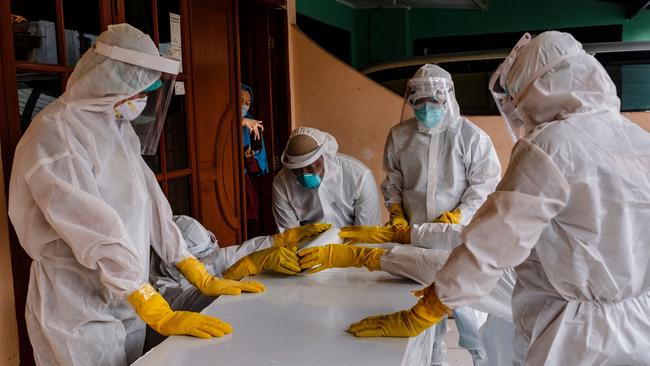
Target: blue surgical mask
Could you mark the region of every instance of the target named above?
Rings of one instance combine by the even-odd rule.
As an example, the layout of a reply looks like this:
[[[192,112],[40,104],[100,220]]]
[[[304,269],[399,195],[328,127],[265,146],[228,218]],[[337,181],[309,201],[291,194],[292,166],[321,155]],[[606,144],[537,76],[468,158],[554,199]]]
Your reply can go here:
[[[416,117],[419,122],[425,127],[430,129],[438,125],[444,116],[445,112],[443,108],[434,106],[429,104],[427,104],[422,107],[414,111]]]
[[[242,112],[241,116],[244,117],[246,117],[247,113],[248,113],[249,107],[243,106],[242,105],[241,114]]]
[[[298,176],[297,178],[299,182],[304,188],[309,189],[315,189],[319,187],[321,183],[321,179],[320,175],[313,173],[306,173]]]

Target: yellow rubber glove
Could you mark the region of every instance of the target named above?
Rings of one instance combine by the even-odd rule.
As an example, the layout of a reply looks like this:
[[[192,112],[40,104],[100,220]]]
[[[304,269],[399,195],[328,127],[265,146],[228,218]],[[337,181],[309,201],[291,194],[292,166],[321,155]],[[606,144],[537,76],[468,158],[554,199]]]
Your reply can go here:
[[[439,300],[432,286],[414,293],[417,296],[424,296],[411,309],[385,315],[371,316],[349,326],[348,331],[358,337],[412,337],[416,336],[431,326],[435,324],[451,313],[451,310]]]
[[[407,244],[410,243],[410,227],[388,226],[351,226],[342,228],[339,235],[343,239],[348,240],[354,243],[384,243],[391,242]]]
[[[299,227],[288,229],[282,233],[276,234],[274,236],[274,246],[283,247],[296,247],[298,243],[314,238],[319,234],[331,228],[331,224],[316,223],[301,226]]]
[[[379,248],[369,248],[350,245],[331,244],[325,246],[315,247],[304,249],[297,253],[300,258],[300,269],[309,269],[308,274],[316,273],[329,268],[365,267],[371,270],[380,270],[380,259],[386,250]]]
[[[209,296],[230,295],[238,295],[243,291],[256,293],[264,291],[265,287],[261,283],[255,282],[242,282],[225,279],[220,279],[210,274],[202,263],[192,256],[175,265],[189,282],[197,288],[204,294]]]
[[[452,211],[448,211],[444,213],[433,222],[437,223],[456,224],[461,224],[461,212],[459,208],[456,209]]]
[[[406,220],[403,207],[399,204],[392,204],[389,209],[389,220],[385,226],[395,226],[408,227],[409,225],[407,220]]]
[[[212,337],[220,337],[226,334],[232,333],[232,329],[231,325],[216,318],[198,313],[183,311],[173,311],[161,295],[150,285],[148,284],[130,294],[127,299],[141,319],[148,325],[157,332],[165,336],[174,335],[190,335],[196,337],[208,339]]]
[[[224,279],[236,280],[240,280],[245,277],[255,275],[259,273],[263,270],[270,270],[290,275],[295,275],[301,271],[298,257],[295,253],[296,247],[291,250],[284,247],[272,247],[251,254],[241,259],[229,268],[223,275]]]

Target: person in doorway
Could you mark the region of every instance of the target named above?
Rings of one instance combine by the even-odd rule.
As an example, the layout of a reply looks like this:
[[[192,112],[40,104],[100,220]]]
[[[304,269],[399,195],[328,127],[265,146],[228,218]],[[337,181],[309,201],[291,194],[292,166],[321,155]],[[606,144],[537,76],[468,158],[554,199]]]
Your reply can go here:
[[[386,205],[390,213],[390,222],[384,227],[360,227],[342,228],[341,237],[367,243],[388,242],[398,242],[436,249],[450,251],[460,243],[460,233],[500,180],[501,168],[493,145],[488,135],[460,114],[450,73],[435,65],[427,64],[420,68],[408,82],[402,113],[402,122],[392,128],[387,139],[384,154],[384,166],[386,178],[382,185]],[[484,364],[485,354],[479,336],[479,330],[485,315],[471,309],[459,308],[454,311],[455,321],[466,334],[461,334],[461,345],[471,353],[475,364]],[[432,365],[441,365],[445,359],[445,346],[443,340],[447,330],[446,320],[437,324]]]
[[[244,152],[244,171],[246,202],[246,207],[247,229],[250,236],[254,236],[260,231],[259,216],[259,195],[255,180],[256,177],[268,174],[269,170],[263,133],[264,129],[261,121],[255,120],[250,111],[253,101],[253,92],[251,87],[246,84],[242,83],[240,93],[241,112],[243,131],[242,129]]]
[[[650,134],[622,115],[615,85],[599,62],[585,51],[570,34],[550,31],[533,38],[526,33],[491,78],[490,88],[509,129],[516,140],[509,166],[495,193],[490,196],[461,235],[463,244],[456,248],[431,285],[419,293],[423,297],[412,309],[393,314],[372,317],[351,325],[349,331],[358,336],[413,336],[434,324],[450,309],[478,301],[492,290],[505,268],[516,267],[517,280],[512,302],[515,327],[515,364],[543,365],[648,365],[647,353],[650,346],[650,276],[647,269],[650,261],[650,171]]]
[[[207,272],[204,265],[189,253],[180,232],[172,219],[171,209],[152,171],[147,167],[141,155],[155,153],[180,62],[160,57],[157,46],[149,37],[128,24],[110,25],[97,39],[96,43],[78,62],[68,81],[65,93],[36,116],[16,148],[9,190],[9,215],[22,246],[32,259],[25,316],[36,362],[40,365],[126,365],[141,356],[145,333],[145,323],[163,335],[181,334],[207,338],[233,332],[230,325],[213,317],[191,312],[174,311],[158,292],[148,283],[149,255],[151,248],[168,263],[173,263],[188,281],[203,293],[211,296],[264,291],[262,284],[218,279]]]
[[[273,180],[273,212],[276,223],[280,231],[308,223],[321,222],[340,227],[351,225],[379,225],[380,215],[379,200],[376,183],[370,170],[361,162],[351,157],[337,152],[338,144],[330,134],[308,127],[301,127],[293,131],[281,158],[284,167]]]

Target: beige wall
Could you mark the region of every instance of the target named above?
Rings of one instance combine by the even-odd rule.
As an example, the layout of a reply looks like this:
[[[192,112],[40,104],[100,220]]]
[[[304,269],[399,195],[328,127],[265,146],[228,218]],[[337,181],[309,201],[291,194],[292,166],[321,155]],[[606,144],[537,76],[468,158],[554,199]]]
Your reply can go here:
[[[19,365],[18,344],[18,340],[14,299],[13,285],[8,234],[8,224],[2,164],[0,158],[0,341],[0,365]]]
[[[374,82],[323,50],[295,27],[290,27],[290,42],[292,46],[291,64],[293,91],[292,89],[294,127],[303,126],[314,127],[332,134],[339,142],[339,151],[352,156],[362,161],[373,171],[376,180],[379,185],[384,178],[381,168],[381,162],[385,140],[391,126],[399,121],[402,99]]]

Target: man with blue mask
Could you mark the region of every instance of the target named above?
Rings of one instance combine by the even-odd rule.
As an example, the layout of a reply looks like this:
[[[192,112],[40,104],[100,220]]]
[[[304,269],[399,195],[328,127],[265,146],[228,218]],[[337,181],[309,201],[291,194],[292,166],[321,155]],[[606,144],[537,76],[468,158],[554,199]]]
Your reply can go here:
[[[273,213],[278,227],[280,231],[310,223],[322,222],[339,227],[354,225],[378,225],[380,218],[379,197],[375,180],[371,172],[362,162],[343,154],[337,153],[338,145],[335,139],[329,134],[313,128],[301,127],[293,131],[281,159],[284,167],[273,180]]]
[[[427,248],[449,251],[461,243],[460,233],[500,180],[501,169],[496,152],[488,135],[468,120],[460,116],[459,107],[454,95],[453,82],[449,73],[436,65],[426,64],[417,71],[407,84],[401,122],[391,129],[385,145],[384,158],[384,168],[386,175],[382,188],[386,205],[390,213],[390,220],[385,227],[367,228],[343,228],[341,234],[343,238],[363,242],[401,242]],[[485,318],[484,314],[467,307],[454,309],[455,319],[460,331],[461,345],[471,353],[475,364],[485,364],[485,351],[480,341],[478,330]],[[445,346],[442,340],[447,330],[444,319],[437,325],[432,364],[436,365],[443,364],[445,357]]]

